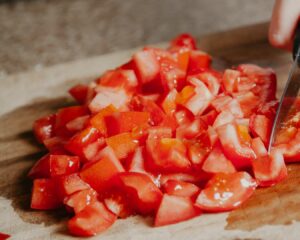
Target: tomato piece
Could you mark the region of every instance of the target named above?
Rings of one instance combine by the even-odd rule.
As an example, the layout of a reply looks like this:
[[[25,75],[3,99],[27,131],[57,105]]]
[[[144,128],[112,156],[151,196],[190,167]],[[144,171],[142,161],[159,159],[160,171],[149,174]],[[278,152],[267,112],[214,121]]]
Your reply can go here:
[[[107,189],[113,184],[112,181],[113,177],[115,177],[118,173],[123,172],[125,171],[119,160],[115,157],[112,156],[110,157],[107,156],[97,161],[86,164],[83,168],[80,173],[80,177],[93,188],[99,193],[100,193]]]
[[[59,111],[56,113],[55,130],[56,135],[65,136],[65,135],[68,136],[70,135],[67,130],[66,125],[71,121],[79,117],[85,116],[89,114],[89,112],[87,108],[83,106],[71,106],[73,107],[68,107],[57,110]]]
[[[226,158],[226,157],[223,152],[220,144],[218,143],[216,144],[215,144],[212,150],[207,157],[204,162],[202,168],[203,171],[210,173],[221,173],[219,172],[226,173],[231,173],[236,172],[235,168],[230,160]]]
[[[92,204],[90,204],[68,221],[68,228],[71,234],[78,236],[93,236],[104,231],[108,228],[115,222],[117,218],[115,214],[108,210],[103,203],[97,201]]]
[[[276,145],[276,148],[281,149],[279,150],[283,153],[284,159],[287,162],[299,162],[300,158],[300,131],[298,128],[298,130],[294,137],[289,142]]]
[[[44,210],[55,209],[61,206],[61,201],[59,197],[59,194],[57,190],[57,183],[55,179],[35,179],[33,183],[33,186],[31,198],[31,208],[34,209]]]
[[[182,141],[176,138],[167,138],[155,139],[148,138],[146,142],[147,160],[147,165],[150,169],[154,171],[167,172],[178,172],[180,171],[187,172],[191,170],[191,163],[186,156],[187,151],[186,147]]]
[[[91,188],[86,188],[88,189],[83,189],[74,193],[66,198],[64,200],[64,204],[69,207],[73,209],[75,213],[76,214],[83,210],[84,209],[89,205],[97,201],[97,192]]]
[[[162,197],[162,193],[158,187],[154,183],[148,175],[141,173],[127,172],[119,174],[120,187],[127,193],[129,197],[132,202],[133,206],[138,212],[142,214],[146,214],[153,213],[157,209]]]
[[[210,174],[206,173],[202,171],[196,171],[198,172],[182,173],[165,173],[160,175],[160,179],[159,180],[161,185],[164,185],[167,181],[172,180],[188,182],[192,183],[197,184],[204,182],[206,182],[213,176]]]
[[[200,72],[204,69],[206,69],[210,67],[211,63],[211,57],[206,53],[202,51],[196,50],[192,50],[190,54],[188,72],[191,73],[196,73]]]
[[[3,233],[0,232],[0,240],[5,240],[11,237],[10,235]]]
[[[231,160],[236,169],[243,169],[251,166],[251,160],[256,156],[251,148],[251,147],[246,144],[245,143],[245,137],[243,142],[243,137],[242,135],[238,133],[238,129],[236,125],[231,123],[220,126],[216,129],[225,155],[229,160]]]
[[[235,118],[233,114],[229,111],[227,110],[223,110],[225,111],[220,112],[216,118],[213,124],[213,128],[215,128],[215,129],[222,125],[234,122]]]
[[[255,96],[250,90],[249,92],[237,93],[234,94],[235,99],[237,99],[243,113],[244,117],[248,118],[249,117],[254,113],[256,112],[259,106],[260,102],[260,101],[259,97]]]
[[[91,188],[90,187],[87,183],[82,180],[77,173],[72,174],[63,176],[62,176],[56,180],[58,181],[57,183],[60,194],[62,199],[67,196],[79,191]]]
[[[105,117],[110,115],[116,112],[118,110],[112,105],[108,105],[108,106],[102,109],[95,115],[90,119],[90,125],[96,128],[100,131],[102,135],[107,136],[107,129],[105,121]]]
[[[87,127],[70,138],[70,140],[64,145],[65,149],[81,158],[81,160],[85,160],[87,159],[84,152],[85,148],[89,146],[89,144],[91,144],[97,141],[102,135],[99,131],[99,130],[93,127]]]
[[[190,219],[200,215],[201,214],[201,210],[196,206],[194,204],[191,199],[182,197],[167,195],[169,194],[164,194],[162,200],[160,204],[157,212],[155,216],[154,226],[157,227],[176,223]]]
[[[73,133],[74,131],[74,133],[79,131],[85,128],[85,126],[86,128],[90,117],[89,115],[83,115],[85,116],[81,116],[74,119],[70,121],[66,124],[66,127],[68,131]]]
[[[176,137],[180,139],[184,139],[183,138],[187,139],[191,139],[197,137],[201,132],[206,131],[207,127],[207,125],[200,119],[195,119],[193,122],[189,123],[183,124],[176,129]]]
[[[197,142],[193,143],[188,145],[188,155],[189,159],[193,165],[193,168],[197,169],[195,170],[201,169],[203,163],[206,158],[211,150],[210,146],[206,146],[201,143]]]
[[[268,146],[270,139],[271,132],[273,123],[272,123],[270,119],[263,115],[257,115],[255,114],[250,117],[249,127],[251,134],[255,137],[260,137],[266,146]]]
[[[254,175],[260,186],[271,186],[281,181],[287,177],[287,169],[285,165],[283,156],[280,150],[275,148],[272,149],[269,155],[265,148],[264,144],[260,138],[257,138],[252,141],[253,148],[257,157],[253,160],[252,164]]]
[[[135,152],[130,162],[128,170],[130,172],[137,172],[146,173],[145,166],[144,151],[144,147],[138,147],[135,151]]]
[[[96,95],[91,101],[88,106],[91,112],[93,113],[97,113],[102,109],[112,104],[115,108],[120,109],[127,109],[127,104],[130,100],[131,99],[131,95],[122,88],[114,88],[110,87],[98,86],[96,89]]]
[[[199,117],[203,122],[204,120],[204,124],[205,122],[207,126],[212,125],[213,125],[214,122],[218,115],[218,112],[213,109],[211,110],[207,113],[206,114]]]
[[[126,218],[134,214],[135,213],[125,197],[121,194],[123,193],[116,193],[118,194],[113,193],[108,197],[104,199],[104,203],[107,208],[116,215],[121,218]]]
[[[164,138],[171,138],[172,136],[172,129],[170,127],[154,126],[156,127],[152,127],[148,129],[148,133],[149,133],[148,137],[149,139]]]
[[[121,158],[126,158],[130,153],[134,152],[134,151],[138,146],[138,141],[133,138],[131,133],[120,133],[122,134],[115,135],[108,138],[106,140],[107,145],[112,148],[118,158],[123,159]]]
[[[219,93],[220,85],[219,79],[211,72],[207,71],[196,75],[195,77],[197,78],[206,84],[211,93],[215,96]]]
[[[239,71],[230,69],[226,69],[224,72],[223,76],[223,80],[222,82],[226,92],[228,93],[232,93],[237,92],[238,88],[238,84],[241,73]]]
[[[176,102],[176,98],[178,93],[176,89],[172,89],[166,96],[163,101],[161,105],[165,113],[169,115],[173,114],[176,110],[177,105]]]
[[[34,122],[33,127],[34,134],[37,140],[41,143],[42,143],[46,140],[49,139],[54,136],[54,132],[56,117],[57,116],[53,114],[39,119]]]
[[[228,211],[234,209],[238,207],[250,197],[253,193],[257,185],[255,181],[248,173],[244,172],[236,172],[234,173],[219,173],[213,176],[209,181],[206,187],[202,190],[198,196],[196,201],[196,205],[203,210],[209,212],[217,212]]]
[[[293,139],[296,135],[298,131],[296,127],[291,126],[289,127],[280,129],[276,136],[275,143],[275,145],[287,143]]]
[[[121,88],[131,91],[129,90],[134,90],[134,88],[138,86],[138,81],[134,71],[133,70],[115,69],[117,70],[112,70],[108,71],[99,79],[98,80],[99,84],[103,86],[117,88]]]
[[[175,58],[178,64],[178,67],[183,71],[186,73],[188,69],[189,60],[190,54],[190,49],[186,48],[187,47],[182,47],[178,48],[174,47],[176,48],[171,49],[172,54]]]
[[[56,155],[48,154],[43,157],[37,161],[30,171],[28,175],[29,177],[34,178],[46,178],[51,177],[68,174],[74,173],[78,171],[80,166],[80,161],[78,156]]]
[[[136,72],[138,79],[142,85],[143,89],[146,89],[151,92],[159,91],[161,85],[160,78],[159,73],[160,75],[160,65],[156,57],[154,52],[150,49],[147,49],[142,51],[138,52],[133,55],[133,61],[135,65],[136,69]]]
[[[69,89],[69,91],[70,95],[80,104],[85,104],[85,103],[87,99],[88,90],[88,86],[82,84],[78,84]]]
[[[182,181],[176,180],[168,180],[167,182],[163,184],[162,188],[164,192],[164,193],[175,196],[184,197],[190,197],[192,198],[199,194],[200,190],[200,188],[194,184]]]
[[[178,36],[170,42],[170,47],[172,48],[183,47],[193,50],[197,49],[196,48],[196,41],[191,35],[187,33],[183,33]]]
[[[227,111],[231,112],[236,118],[243,118],[244,116],[243,112],[239,103],[237,100],[232,98],[228,96],[218,96],[218,97],[213,100],[212,100],[211,104],[218,112]]]
[[[272,121],[275,117],[278,105],[278,101],[276,100],[268,102],[267,102],[260,104],[257,110],[257,113],[263,115],[264,115],[270,119],[272,119]]]
[[[105,117],[105,121],[107,129],[108,136],[110,136],[126,132],[130,132],[133,129],[140,126],[147,126],[149,121],[150,121],[150,114],[147,112],[141,112],[129,111],[127,112],[117,112]]]

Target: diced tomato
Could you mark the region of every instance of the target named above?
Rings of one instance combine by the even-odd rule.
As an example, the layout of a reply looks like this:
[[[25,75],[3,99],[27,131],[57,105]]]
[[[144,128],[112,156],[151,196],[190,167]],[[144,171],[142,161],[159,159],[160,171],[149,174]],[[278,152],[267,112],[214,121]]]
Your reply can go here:
[[[207,127],[207,125],[200,119],[195,119],[193,122],[185,124],[183,124],[176,129],[176,137],[180,139],[184,139],[183,138],[187,139],[191,139],[197,137],[202,131],[206,131]]]
[[[97,201],[89,205],[69,220],[68,225],[69,230],[71,234],[78,236],[93,236],[104,231],[108,228],[115,222],[117,218],[115,214],[108,210],[103,203]]]
[[[74,193],[66,198],[64,200],[64,204],[69,207],[73,209],[75,213],[76,214],[83,210],[89,205],[93,203],[97,200],[97,192],[91,188],[86,188],[88,189],[83,189]]]
[[[239,79],[241,74],[240,73],[239,71],[234,70],[230,69],[226,69],[223,75],[223,85],[226,91],[226,92],[230,93],[237,92]]]
[[[206,158],[211,150],[210,147],[211,146],[205,146],[206,144],[202,145],[204,144],[197,142],[193,143],[188,145],[188,155],[189,159],[193,165],[193,168],[197,169],[195,170],[201,169],[203,163]]]
[[[68,154],[68,153],[64,148],[64,146],[67,140],[67,138],[57,137],[50,137],[52,138],[45,139],[43,142],[44,146],[48,149],[50,153],[57,154]]]
[[[217,128],[217,132],[225,155],[228,159],[232,161],[233,164],[238,170],[246,168],[251,166],[251,161],[255,156],[255,155],[252,149],[247,144],[243,143],[246,140],[242,141],[244,136],[240,135],[239,135],[238,131],[237,126],[231,123],[220,126],[220,127]]]
[[[55,209],[61,206],[61,202],[57,188],[57,183],[55,179],[35,179],[33,183],[33,186],[31,200],[31,208],[34,209],[44,210]]]
[[[148,175],[141,173],[126,172],[126,173],[119,174],[120,185],[128,194],[133,205],[139,213],[146,214],[153,213],[157,209],[162,197],[162,194],[160,190],[154,183]]]
[[[125,158],[136,149],[138,145],[138,141],[133,138],[131,134],[132,133],[120,133],[122,134],[115,135],[108,138],[106,140],[107,145],[111,147],[115,153],[117,157],[121,159],[124,158]]]
[[[216,118],[213,124],[213,128],[215,128],[215,129],[222,125],[234,122],[235,118],[233,114],[229,111],[227,110],[223,110],[225,111],[220,112],[218,116]]]
[[[240,118],[244,117],[244,115],[239,103],[236,99],[234,99],[229,96],[220,96],[211,101],[211,105],[219,112],[224,111],[226,110],[231,112],[235,117]]]
[[[220,87],[220,83],[217,77],[211,72],[206,71],[208,72],[203,72],[199,74],[198,73],[195,77],[199,79],[206,84],[208,88],[212,94],[212,95],[216,96],[219,92]]]
[[[67,132],[66,124],[75,119],[79,117],[85,116],[89,114],[89,112],[87,108],[83,106],[71,106],[73,107],[69,107],[63,108],[59,110],[58,111],[56,115],[55,127],[55,131],[56,135],[60,135],[65,136],[63,135],[68,135],[68,130]]]
[[[250,197],[253,193],[257,185],[255,181],[248,173],[244,172],[236,172],[234,173],[219,173],[215,175],[211,178],[207,184],[206,188],[201,191],[196,201],[196,205],[200,207],[203,211],[213,212],[228,211],[234,209],[238,207]]]
[[[93,143],[97,141],[101,136],[101,133],[96,128],[92,127],[88,127],[74,135],[65,145],[65,148],[72,153],[80,157],[82,161],[83,160],[87,158],[86,157],[84,153],[85,148],[89,146],[88,145]]]
[[[154,52],[149,49],[147,50],[141,51],[134,54],[133,59],[133,61],[135,65],[137,73],[137,76],[140,82],[144,87],[143,89],[148,89],[148,91],[153,92],[157,91],[161,85],[159,73],[160,73],[160,66],[158,61],[154,53]]]
[[[123,89],[121,88],[116,88],[99,86],[96,89],[96,95],[89,104],[89,108],[92,113],[97,113],[104,108],[112,104],[115,108],[120,109],[127,109],[127,104],[130,100],[131,99],[131,95]]]
[[[41,143],[42,143],[46,140],[54,136],[54,132],[56,115],[53,114],[39,119],[35,121],[33,125],[33,129],[36,139]]]
[[[174,89],[170,91],[164,99],[164,100],[161,105],[165,113],[169,115],[173,114],[176,110],[176,106],[177,106],[176,102],[176,98],[178,93],[176,89]]]
[[[99,84],[103,86],[117,88],[123,88],[129,91],[138,86],[138,81],[136,77],[135,73],[133,70],[115,69],[117,70],[112,70],[108,71],[99,79],[98,80]]]
[[[62,176],[56,180],[59,182],[57,182],[60,194],[62,198],[63,198],[76,192],[79,191],[87,189],[91,188],[90,187],[87,183],[82,180],[76,172],[75,174],[73,174]]]
[[[199,194],[200,190],[200,188],[194,184],[182,181],[176,180],[168,180],[162,187],[164,192],[170,195],[182,197],[190,197],[192,198]]]
[[[113,184],[112,179],[119,173],[124,171],[124,169],[118,159],[111,157],[106,157],[94,162],[86,164],[83,168],[80,173],[80,177],[99,193],[100,193],[107,189]]]
[[[171,180],[175,180],[193,183],[196,184],[207,182],[212,176],[211,174],[203,172],[204,171],[196,171],[198,172],[182,173],[173,173],[161,174],[159,180],[161,185],[165,184],[167,181]]]
[[[196,73],[201,72],[201,70],[209,68],[211,64],[211,58],[207,53],[197,50],[192,50],[190,54],[188,72],[191,73]]]
[[[108,136],[110,136],[126,132],[129,132],[136,127],[143,126],[147,126],[149,121],[150,121],[150,114],[147,112],[139,112],[129,111],[127,112],[117,112],[105,117],[105,121],[107,129]]]
[[[46,178],[51,177],[68,174],[74,173],[78,171],[80,166],[80,164],[79,157],[76,156],[58,155],[47,154],[38,161],[35,164],[30,171],[28,175],[29,177],[34,178]]]
[[[236,172],[235,168],[230,160],[226,158],[219,143],[217,143],[209,154],[205,160],[202,167],[203,171],[210,173],[221,173],[219,172],[226,173],[231,173]]]
[[[280,144],[289,143],[296,135],[298,131],[299,130],[295,127],[291,126],[289,127],[280,129],[276,135],[275,143],[276,145]]]
[[[207,132],[210,143],[210,146],[214,146],[218,139],[218,135],[216,131],[213,127],[209,126]]]
[[[260,104],[257,111],[258,114],[264,115],[270,119],[272,119],[272,121],[275,117],[278,105],[278,101],[277,100],[273,100],[275,101],[272,101]]]
[[[272,127],[272,123],[270,119],[263,115],[257,115],[255,114],[250,117],[249,127],[251,132],[251,134],[255,137],[260,137],[266,146],[268,146],[270,138]]]
[[[182,197],[167,195],[169,194],[164,194],[156,214],[155,217],[154,226],[158,227],[161,226],[172,224],[199,216],[201,214],[201,210],[196,206],[194,204],[191,199]]]
[[[121,218],[127,218],[127,217],[132,215],[135,213],[127,199],[123,195],[122,193],[117,194],[113,193],[108,197],[104,199],[104,203],[107,208],[116,215]]]
[[[102,135],[107,136],[107,129],[105,121],[105,117],[111,115],[117,111],[117,109],[112,105],[108,105],[108,106],[102,109],[95,115],[90,119],[90,124],[94,127],[98,129],[101,133]]]
[[[137,172],[146,173],[145,167],[144,152],[144,148],[142,147],[138,147],[135,151],[135,152],[130,162],[129,168],[128,171],[131,172]]]
[[[154,127],[152,127],[148,129],[148,134],[149,132],[148,138],[151,139],[167,138],[171,138],[172,136],[172,129],[168,127],[156,126]]]
[[[294,137],[289,142],[276,145],[276,148],[281,149],[279,150],[283,153],[284,159],[287,162],[299,162],[300,158],[300,131],[298,128],[298,130]]]
[[[191,170],[191,164],[186,155],[186,151],[187,151],[186,147],[182,141],[178,139],[174,138],[169,138],[153,139],[149,138],[146,142],[147,160],[147,166],[154,171],[167,172],[176,172],[181,171],[186,172]]]
[[[252,143],[256,156],[252,163],[254,175],[260,186],[271,186],[282,180],[287,177],[287,169],[285,165],[283,156],[280,150],[275,148],[272,149],[269,156],[264,144],[260,138],[255,138],[257,139],[253,139]]]
[[[85,116],[81,116],[74,119],[68,122],[66,125],[67,130],[71,132],[76,132],[81,130],[87,126],[90,116],[88,115],[83,115]]]
[[[260,102],[260,101],[259,97],[256,96],[250,91],[247,92],[237,93],[234,94],[235,99],[237,99],[243,113],[244,117],[249,117],[254,113],[256,112],[259,106]]]
[[[184,33],[178,36],[174,39],[171,41],[170,46],[171,48],[184,47],[189,48],[187,49],[195,50],[196,48],[196,41],[191,35],[187,33]]]
[[[79,103],[84,105],[87,99],[88,90],[88,86],[82,84],[78,84],[76,85],[70,89],[69,90],[70,95]]]
[[[189,49],[185,47],[178,48],[174,47],[176,48],[171,49],[171,51],[177,62],[180,69],[186,73],[188,69],[189,60],[190,54],[190,49]]]
[[[207,126],[212,125],[213,125],[214,122],[218,115],[218,112],[213,109],[211,110],[207,113],[206,114],[199,117],[203,122],[204,120],[204,124],[205,122]]]

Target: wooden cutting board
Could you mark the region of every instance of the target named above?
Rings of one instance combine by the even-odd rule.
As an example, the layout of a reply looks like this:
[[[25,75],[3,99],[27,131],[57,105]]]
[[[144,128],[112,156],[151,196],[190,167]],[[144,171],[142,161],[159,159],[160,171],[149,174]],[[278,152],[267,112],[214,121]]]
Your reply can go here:
[[[31,130],[32,123],[37,118],[55,111],[59,108],[73,103],[67,95],[67,88],[76,83],[90,81],[107,69],[115,67],[129,58],[134,50],[129,50],[50,67],[37,71],[29,72],[8,76],[0,81],[0,232],[5,232],[11,234],[13,239],[70,239],[66,227],[67,214],[63,211],[34,211],[29,208],[31,181],[26,178],[26,174],[35,161],[44,153],[44,149],[39,146],[34,139]],[[253,196],[240,208],[230,213],[214,214],[205,214],[192,220],[170,226],[155,228],[151,227],[152,218],[131,217],[125,220],[118,220],[111,229],[94,238],[115,240],[140,239],[146,240],[161,239],[205,239],[209,240],[216,239],[300,239],[300,164],[288,165],[289,175],[287,180],[271,188],[257,190]],[[271,48],[267,41],[267,24],[261,24],[198,38],[201,49],[208,51],[216,59],[214,64],[217,68],[228,67],[243,63],[253,63],[274,68],[278,75],[278,96],[286,80],[291,62],[290,54]]]

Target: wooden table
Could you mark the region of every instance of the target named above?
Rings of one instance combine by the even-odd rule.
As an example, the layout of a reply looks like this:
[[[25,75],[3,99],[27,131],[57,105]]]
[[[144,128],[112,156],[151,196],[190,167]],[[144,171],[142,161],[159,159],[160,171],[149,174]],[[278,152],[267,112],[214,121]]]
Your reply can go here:
[[[114,67],[128,59],[134,50],[129,50],[50,67],[39,71],[23,73],[9,76],[0,83],[0,231],[11,234],[14,239],[67,239],[72,238],[67,234],[66,223],[67,216],[65,211],[34,211],[29,209],[31,181],[27,179],[26,174],[34,162],[45,152],[36,142],[31,131],[32,124],[35,119],[72,103],[66,92],[69,87],[75,83],[88,81],[99,75],[105,70]],[[252,197],[240,208],[230,213],[214,214],[205,214],[195,219],[178,224],[159,228],[151,228],[152,218],[131,217],[125,220],[118,220],[111,229],[94,238],[121,240],[133,239],[165,239],[209,239],[300,239],[300,233],[300,199],[300,164],[288,165],[289,175],[287,180],[273,187],[265,189],[258,189]],[[291,62],[290,54],[271,48],[267,41],[267,24],[261,24],[198,38],[201,47],[216,57],[215,63],[216,68],[228,67],[245,62],[255,63],[264,66],[270,66],[276,70],[278,78],[278,92],[279,96],[286,79]]]

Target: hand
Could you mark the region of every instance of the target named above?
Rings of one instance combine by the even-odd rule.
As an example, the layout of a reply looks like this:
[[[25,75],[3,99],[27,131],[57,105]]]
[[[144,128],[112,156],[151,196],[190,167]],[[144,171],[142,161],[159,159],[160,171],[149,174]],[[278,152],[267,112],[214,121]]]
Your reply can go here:
[[[300,19],[300,0],[276,0],[274,7],[270,26],[269,31],[269,41],[273,46],[289,50],[291,50],[293,46],[293,37],[297,24]]]

